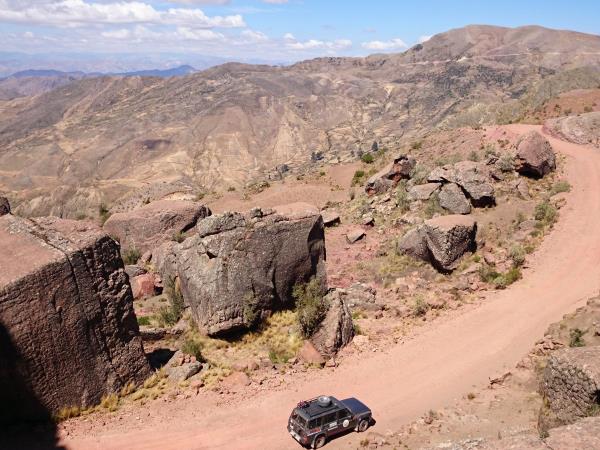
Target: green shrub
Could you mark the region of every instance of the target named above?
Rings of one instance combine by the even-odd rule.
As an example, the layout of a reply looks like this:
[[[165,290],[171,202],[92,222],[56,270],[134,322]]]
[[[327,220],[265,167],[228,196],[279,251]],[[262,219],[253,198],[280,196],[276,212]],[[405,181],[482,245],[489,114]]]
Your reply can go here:
[[[411,179],[415,185],[423,184],[427,182],[427,178],[431,170],[428,166],[418,163],[417,163],[411,175]]]
[[[503,172],[512,172],[514,169],[514,161],[512,156],[508,154],[506,154],[499,158],[499,159],[497,163],[498,168]]]
[[[366,153],[361,156],[361,161],[367,164],[370,164],[374,162],[374,158],[372,154],[368,153]]]
[[[98,208],[98,212],[100,220],[102,225],[107,221],[111,214],[110,212],[104,203],[101,203]]]
[[[570,330],[570,337],[569,346],[572,347],[582,347],[586,345],[584,338],[583,340],[583,336],[586,332],[578,328],[573,328],[575,329]]]
[[[363,170],[356,170],[354,174],[352,179],[351,186],[361,185],[366,174]]]
[[[180,243],[184,241],[186,237],[184,233],[180,231],[173,233],[172,238],[172,240],[178,243]]]
[[[169,304],[168,306],[163,306],[159,309],[158,318],[159,321],[162,326],[173,326],[181,319],[185,306],[183,296],[174,278],[170,277],[167,281],[165,285],[164,293],[168,300]]]
[[[416,317],[420,317],[425,315],[429,309],[429,306],[425,301],[422,296],[417,296],[414,303],[412,307],[412,314]]]
[[[203,361],[202,352],[202,344],[198,341],[192,337],[187,336],[184,340],[181,346],[181,351],[184,353],[195,357],[197,361]]]
[[[544,200],[535,207],[534,218],[538,221],[544,226],[551,226],[555,223],[557,219],[558,213],[556,209],[548,200]]]
[[[468,159],[471,161],[476,162],[480,161],[480,157],[478,153],[474,150],[472,150],[469,154]]]
[[[431,195],[426,204],[424,211],[424,213],[427,218],[432,218],[436,214],[444,214],[445,210],[441,206],[439,200],[439,196],[437,192]]]
[[[137,321],[138,325],[143,326],[149,326],[151,323],[151,317],[149,316],[137,316]]]
[[[398,185],[396,189],[396,204],[399,209],[402,213],[409,211],[410,207],[410,201],[408,197],[408,193],[406,189],[406,181],[402,180]]]
[[[561,180],[561,181],[556,182],[552,187],[550,191],[551,196],[555,195],[559,193],[568,192],[571,190],[571,186],[569,182],[565,180]]]
[[[299,324],[302,334],[306,337],[311,336],[315,331],[326,315],[329,306],[324,299],[324,288],[320,279],[316,278],[312,278],[308,283],[301,283],[296,285],[293,290],[293,296],[295,300],[297,315]]]
[[[422,148],[422,141],[416,141],[411,144],[411,149],[414,150],[418,150]]]
[[[509,257],[511,258],[514,267],[518,267],[522,266],[525,261],[526,256],[526,252],[524,248],[520,244],[516,244],[511,247],[509,253]]]
[[[127,265],[131,265],[135,264],[139,260],[141,256],[141,252],[134,247],[126,249],[122,256],[123,262]]]
[[[588,105],[584,107],[584,111],[585,113],[589,113],[593,111],[593,108],[590,106]]]
[[[252,327],[256,325],[260,317],[260,313],[259,302],[255,297],[253,293],[249,293],[244,299],[243,314],[243,318],[244,322],[248,327]]]

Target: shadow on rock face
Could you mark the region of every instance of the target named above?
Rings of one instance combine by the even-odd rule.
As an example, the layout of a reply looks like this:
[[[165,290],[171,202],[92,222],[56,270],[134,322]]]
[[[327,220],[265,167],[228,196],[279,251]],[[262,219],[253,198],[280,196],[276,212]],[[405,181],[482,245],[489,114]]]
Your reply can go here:
[[[156,349],[149,353],[147,355],[148,360],[152,369],[153,370],[157,370],[166,365],[171,358],[172,358],[176,351],[166,348],[160,348]]]
[[[0,449],[29,449],[34,450],[59,449],[64,450],[64,447],[58,445],[57,427],[52,418],[51,412],[42,404],[33,391],[22,378],[17,371],[18,364],[22,364],[22,357],[14,345],[4,325],[0,322]]]

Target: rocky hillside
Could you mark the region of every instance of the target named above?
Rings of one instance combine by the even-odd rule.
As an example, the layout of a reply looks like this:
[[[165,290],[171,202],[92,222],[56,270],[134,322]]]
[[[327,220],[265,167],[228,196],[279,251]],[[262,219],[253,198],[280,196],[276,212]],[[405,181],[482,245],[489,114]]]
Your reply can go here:
[[[477,126],[485,123],[514,121],[564,91],[597,87],[600,81],[600,36],[530,27],[512,29],[486,26],[472,26],[443,33],[398,55],[372,55],[365,58],[321,58],[286,67],[227,64],[177,79],[107,77],[81,80],[36,97],[0,103],[0,189],[10,197],[18,213],[29,215],[49,214],[69,217],[96,215],[100,203],[112,206],[141,192],[155,200],[171,192],[202,192],[239,187],[250,181],[275,176],[318,160],[334,163],[356,160],[361,154],[383,146],[396,149],[408,139],[436,127]]]

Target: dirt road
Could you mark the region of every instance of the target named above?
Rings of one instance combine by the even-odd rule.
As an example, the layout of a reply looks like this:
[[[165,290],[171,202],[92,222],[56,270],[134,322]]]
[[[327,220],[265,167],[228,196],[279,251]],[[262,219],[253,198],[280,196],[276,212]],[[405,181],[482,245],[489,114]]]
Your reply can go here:
[[[574,309],[591,296],[598,294],[600,286],[600,234],[597,228],[600,223],[600,151],[551,139],[554,148],[567,158],[566,175],[572,186],[566,207],[562,209],[559,222],[533,257],[521,280],[507,290],[492,293],[480,306],[466,310],[456,316],[424,328],[416,338],[351,365],[346,364],[311,381],[303,381],[293,388],[242,401],[238,405],[218,407],[193,400],[182,404],[180,409],[171,408],[162,418],[126,431],[117,425],[113,431],[93,436],[73,436],[62,441],[71,449],[279,449],[299,449],[285,430],[288,413],[298,400],[325,393],[339,396],[356,396],[372,407],[377,421],[375,430],[381,433],[396,429],[427,411],[450,403],[504,370],[513,367],[543,333],[548,325]],[[327,445],[328,449],[357,447],[360,436],[353,433]],[[521,132],[532,127],[514,125],[512,129]]]

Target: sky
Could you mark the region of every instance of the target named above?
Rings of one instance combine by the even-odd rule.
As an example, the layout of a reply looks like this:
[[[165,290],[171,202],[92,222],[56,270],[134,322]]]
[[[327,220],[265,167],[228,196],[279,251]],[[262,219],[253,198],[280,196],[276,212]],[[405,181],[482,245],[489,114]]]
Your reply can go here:
[[[111,53],[207,55],[232,60],[258,60],[278,62],[289,62],[320,56],[360,56],[372,53],[399,52],[440,32],[470,24],[487,24],[509,26],[535,24],[548,27],[600,34],[600,0],[543,1],[513,0],[491,1],[429,0],[411,1],[395,0],[92,0],[0,0],[0,52],[52,53],[65,52],[91,55]]]

